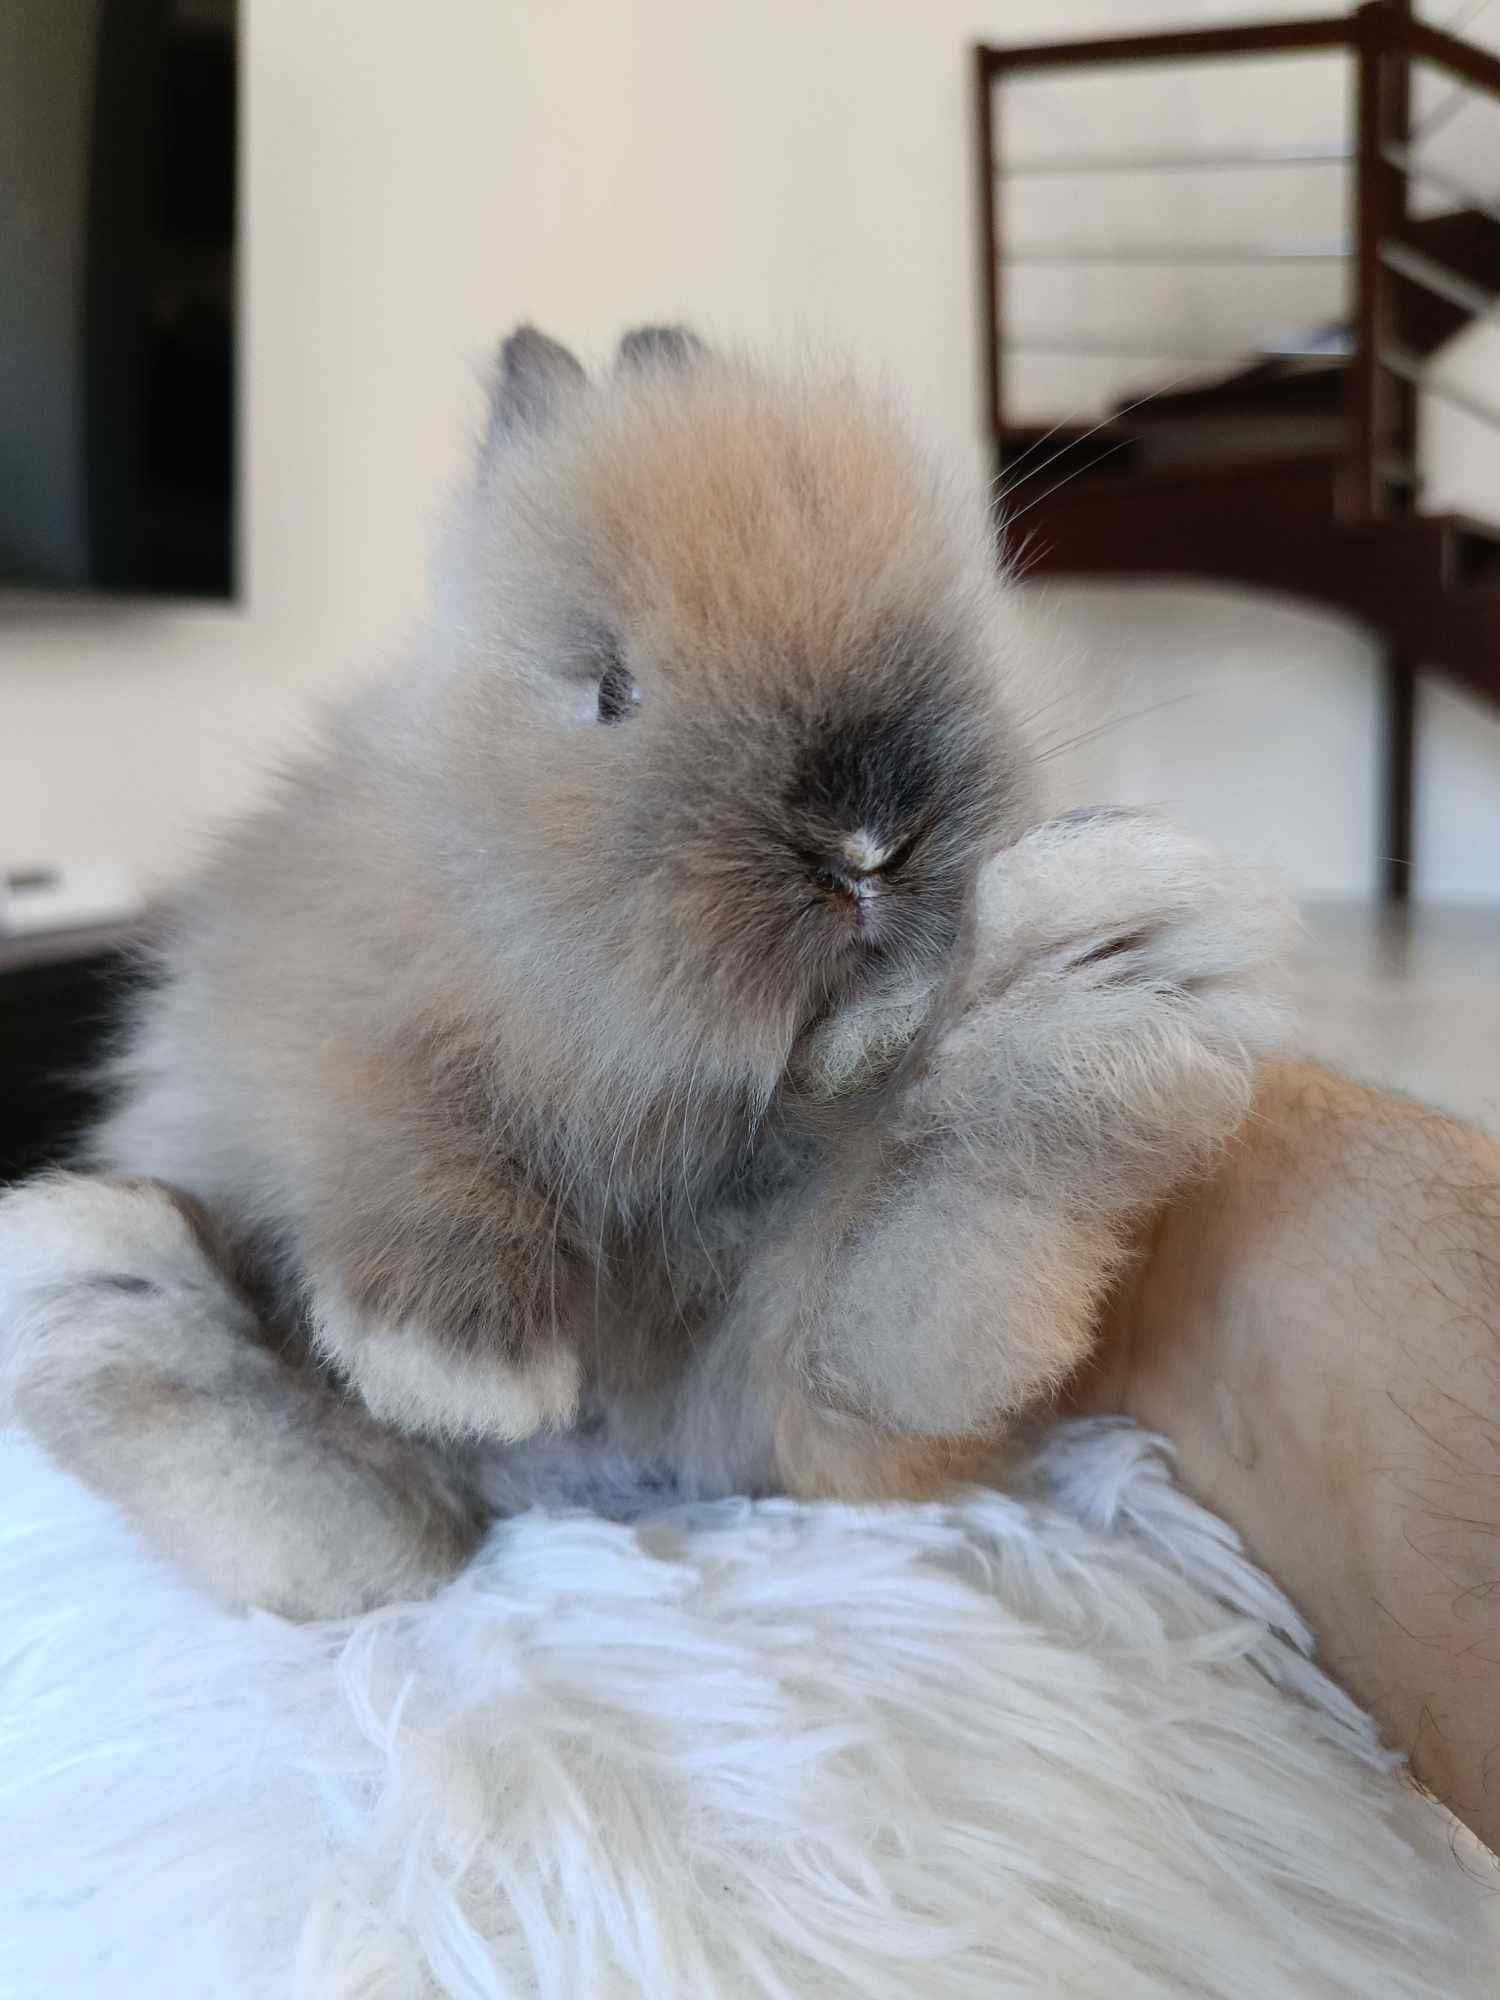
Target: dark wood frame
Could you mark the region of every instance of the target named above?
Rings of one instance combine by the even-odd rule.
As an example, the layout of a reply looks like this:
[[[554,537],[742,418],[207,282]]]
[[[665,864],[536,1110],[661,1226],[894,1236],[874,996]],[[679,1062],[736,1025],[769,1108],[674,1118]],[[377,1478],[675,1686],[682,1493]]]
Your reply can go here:
[[[1272,546],[1278,535],[1275,500],[1265,487],[1266,462],[1243,468],[1247,507],[1194,530],[1199,560],[1184,571],[1242,577],[1246,567],[1267,585],[1340,603],[1379,633],[1385,645],[1385,740],[1381,874],[1386,897],[1402,902],[1410,893],[1418,667],[1427,657],[1412,627],[1419,622],[1392,602],[1387,551],[1397,571],[1410,578],[1413,550],[1436,556],[1437,590],[1422,593],[1432,628],[1466,650],[1466,682],[1500,699],[1500,651],[1490,645],[1491,629],[1500,642],[1500,620],[1475,622],[1471,607],[1438,602],[1451,577],[1442,537],[1407,534],[1413,495],[1390,468],[1415,462],[1416,392],[1382,360],[1397,336],[1395,285],[1380,256],[1382,244],[1400,235],[1407,211],[1408,172],[1390,156],[1407,142],[1411,64],[1426,61],[1472,88],[1500,97],[1500,59],[1412,16],[1411,0],[1367,0],[1349,15],[1005,47],[977,46],[973,57],[980,269],[981,353],[996,478],[1003,472],[1006,438],[1002,271],[998,208],[995,84],[1014,75],[1046,71],[1343,49],[1353,58],[1356,91],[1354,352],[1348,374],[1344,445],[1330,495],[1330,513],[1348,533],[1327,537],[1323,550],[1338,571],[1324,586],[1308,576],[1306,563]],[[1069,503],[1077,548],[1098,550],[1105,570],[1118,574],[1132,565],[1104,548],[1105,525],[1081,494]],[[1128,531],[1140,567],[1161,574],[1161,563]],[[1255,530],[1265,546],[1246,555],[1235,540]],[[1400,544],[1373,541],[1370,531],[1384,522]]]

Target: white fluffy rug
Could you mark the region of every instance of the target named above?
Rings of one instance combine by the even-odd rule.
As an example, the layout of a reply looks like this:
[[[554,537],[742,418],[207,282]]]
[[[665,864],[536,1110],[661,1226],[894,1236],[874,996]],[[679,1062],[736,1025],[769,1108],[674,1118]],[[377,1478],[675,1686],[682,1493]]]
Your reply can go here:
[[[1301,1624],[1218,1523],[1179,1495],[1152,1443],[1123,1425],[1080,1425],[1052,1436],[1025,1502],[984,1491],[948,1507],[725,1506],[620,1525],[582,1514],[532,1514],[500,1525],[471,1571],[435,1602],[311,1629],[221,1615],[162,1574],[98,1505],[13,1440],[0,1452],[0,1991],[5,2000],[142,2000],[294,1994],[322,2000],[790,1996],[941,2000],[988,1996],[1343,1996],[1444,2000],[1496,1992],[1495,1879],[1483,1857],[1425,1837],[1435,1813],[1392,1771],[1362,1718],[1309,1663]]]

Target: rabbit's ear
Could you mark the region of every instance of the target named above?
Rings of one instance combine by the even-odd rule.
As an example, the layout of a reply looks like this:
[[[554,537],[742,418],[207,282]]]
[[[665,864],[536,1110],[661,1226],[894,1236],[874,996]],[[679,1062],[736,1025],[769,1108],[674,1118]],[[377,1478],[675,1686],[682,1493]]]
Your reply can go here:
[[[681,326],[647,326],[628,332],[619,343],[617,366],[622,370],[689,368],[708,358],[710,351],[705,343],[688,328]]]
[[[547,429],[567,402],[586,386],[587,378],[581,365],[566,348],[530,325],[521,325],[502,342],[491,392],[489,423],[486,444],[487,457],[508,438],[522,434],[537,434]]]

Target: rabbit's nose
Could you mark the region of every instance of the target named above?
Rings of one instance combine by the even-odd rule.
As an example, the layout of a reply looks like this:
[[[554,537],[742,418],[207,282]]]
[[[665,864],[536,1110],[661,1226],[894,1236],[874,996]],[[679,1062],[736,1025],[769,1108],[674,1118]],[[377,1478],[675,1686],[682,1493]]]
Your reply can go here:
[[[817,869],[818,880],[823,887],[841,900],[859,903],[878,893],[878,879],[890,860],[892,850],[888,844],[879,840],[866,828],[844,837]]]
[[[877,839],[867,828],[861,828],[844,839],[834,865],[836,869],[855,879],[878,873],[889,861],[892,851],[891,844]]]

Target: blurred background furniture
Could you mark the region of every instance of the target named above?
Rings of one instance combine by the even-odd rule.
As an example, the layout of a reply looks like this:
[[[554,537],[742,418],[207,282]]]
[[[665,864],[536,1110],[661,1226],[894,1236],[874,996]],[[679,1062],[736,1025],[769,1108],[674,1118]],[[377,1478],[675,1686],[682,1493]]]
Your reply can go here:
[[[1496,310],[1500,297],[1500,148],[1464,114],[1500,106],[1500,57],[1413,16],[1409,0],[1373,0],[1348,16],[975,50],[982,329],[995,468],[1014,552],[1027,575],[1178,576],[1241,585],[1308,599],[1356,616],[1379,637],[1386,681],[1381,880],[1386,899],[1405,901],[1412,879],[1414,750],[1419,669],[1434,669],[1486,700],[1500,703],[1500,385]],[[1431,431],[1456,417],[1496,452],[1493,521],[1441,503],[1430,481]],[[1059,91],[1110,88],[1111,132],[1130,122],[1127,77],[1150,75],[1136,150],[1047,151],[1048,131],[1078,132],[1083,105],[1064,123],[1048,117]],[[1080,241],[1028,236],[1027,195],[1064,178],[1075,192]],[[1097,409],[1052,420],[1048,370],[1088,356],[1096,368]],[[1290,117],[1326,116],[1334,127],[1294,137],[1266,128],[1266,63],[1283,64]],[[1188,77],[1179,116],[1163,134],[1163,71]],[[1325,314],[1268,334],[1264,315],[1322,304]],[[1310,216],[1331,233],[1285,228]],[[1064,323],[1038,323],[1049,305]]]
[[[133,976],[132,935],[112,926],[0,940],[0,1184],[63,1162],[100,1098],[96,1070],[104,1056],[121,997]]]

